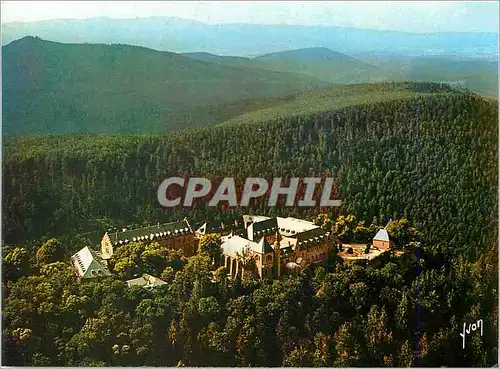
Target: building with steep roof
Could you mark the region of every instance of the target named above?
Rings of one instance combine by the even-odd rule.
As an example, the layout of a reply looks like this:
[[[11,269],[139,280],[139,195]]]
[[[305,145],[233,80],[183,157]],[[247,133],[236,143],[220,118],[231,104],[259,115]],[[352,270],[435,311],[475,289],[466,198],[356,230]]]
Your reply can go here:
[[[230,235],[222,237],[222,241],[223,265],[231,275],[242,275],[244,263],[250,258],[254,260],[256,265],[257,273],[260,278],[268,278],[272,273],[271,269],[274,261],[274,250],[264,236],[259,242],[255,242],[237,235],[231,234]]]
[[[103,277],[112,276],[108,269],[105,262],[98,253],[88,247],[85,247],[76,253],[71,257],[71,261],[79,278],[84,279]]]
[[[222,238],[223,264],[229,272],[229,274],[236,275],[240,273],[243,260],[242,255],[254,258],[257,268],[257,272],[260,278],[278,278],[281,273],[289,270],[290,266],[303,268],[312,263],[319,262],[326,259],[333,246],[334,241],[330,233],[315,225],[311,222],[294,218],[272,218],[260,216],[250,216],[246,215],[243,220],[247,227],[246,234],[241,235],[231,234]]]
[[[185,256],[191,256],[195,254],[197,250],[198,241],[187,219],[181,221],[128,230],[124,229],[120,232],[107,232],[103,237],[101,241],[101,250],[102,256],[105,260],[110,259],[117,247],[125,245],[131,242],[144,242],[146,243],[157,242],[162,245],[166,245],[170,249],[177,250],[182,249]]]
[[[276,231],[282,238],[280,242],[281,258],[282,262],[294,262],[301,257],[304,261],[303,265],[307,265],[311,263],[326,259],[331,248],[332,244],[332,238],[330,232],[327,232],[320,227],[311,222],[305,220],[289,217],[286,218],[279,217],[275,218],[270,218],[250,224],[254,230],[264,228],[267,232],[260,233],[265,235],[267,239],[270,243],[274,243]],[[276,225],[271,229],[275,232],[271,234],[270,227]],[[264,227],[260,226],[260,224],[264,224]]]
[[[318,227],[317,228],[313,228],[297,234],[292,237],[296,239],[296,249],[295,254],[297,258],[302,257],[306,264],[318,262],[325,260],[332,248],[334,241],[330,232],[325,232],[322,228]]]
[[[210,234],[219,234],[223,232],[223,229],[222,224],[218,224],[214,222],[209,221],[204,223],[195,231],[196,235],[201,236],[207,235]]]
[[[243,220],[243,224],[245,229],[249,227],[248,226],[254,222],[256,223],[261,221],[271,219],[271,218],[266,216],[252,215],[244,215],[242,216]]]
[[[277,217],[277,224],[279,228],[281,235],[286,236],[291,236],[314,229],[321,229],[320,227],[311,222],[305,220],[289,217],[285,218]]]
[[[378,248],[381,249],[387,249],[391,247],[392,247],[392,241],[391,241],[387,230],[384,228],[385,229],[380,229],[374,237],[372,243],[373,246]]]
[[[144,274],[143,276],[138,278],[127,280],[126,282],[129,288],[130,287],[135,286],[139,286],[147,289],[151,289],[164,285],[168,284],[167,283],[160,279],[156,277],[152,276],[148,274]]]
[[[233,218],[232,222],[226,220],[226,222],[222,221],[220,222],[212,221],[208,221],[202,224],[195,232],[196,236],[200,238],[206,235],[214,234],[218,234],[222,236],[228,235],[230,233],[241,235],[246,235],[246,228],[244,228],[244,221],[243,217],[239,218]]]
[[[254,241],[261,238],[261,237],[274,235],[278,229],[278,224],[276,218],[271,218],[256,220],[254,217],[254,221],[249,223],[247,227],[247,235],[248,239]]]

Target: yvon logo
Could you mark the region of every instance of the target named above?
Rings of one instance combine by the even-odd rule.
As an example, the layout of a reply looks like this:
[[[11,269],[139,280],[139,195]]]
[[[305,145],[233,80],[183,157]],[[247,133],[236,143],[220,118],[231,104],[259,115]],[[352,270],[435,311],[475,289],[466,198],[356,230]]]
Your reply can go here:
[[[466,335],[470,335],[471,331],[475,331],[480,328],[481,336],[483,336],[483,321],[484,320],[480,319],[478,321],[471,324],[469,323],[468,329],[466,329],[466,323],[463,324],[463,332],[459,334],[463,339],[463,349],[465,349],[465,343]]]

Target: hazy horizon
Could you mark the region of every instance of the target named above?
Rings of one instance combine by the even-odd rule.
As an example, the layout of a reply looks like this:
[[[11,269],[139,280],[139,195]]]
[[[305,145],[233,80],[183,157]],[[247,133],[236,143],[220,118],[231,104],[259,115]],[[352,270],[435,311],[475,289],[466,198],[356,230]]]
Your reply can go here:
[[[210,26],[224,25],[257,26],[267,26],[306,27],[329,28],[354,29],[369,31],[392,32],[415,34],[430,34],[437,33],[435,34],[456,33],[475,33],[479,34],[484,33],[492,33],[496,34],[499,32],[489,31],[464,31],[466,30],[458,31],[430,31],[422,32],[387,29],[379,29],[363,27],[331,25],[333,26],[323,25],[291,24],[282,24],[276,23],[270,24],[258,23],[240,23],[236,22],[232,23],[223,23],[211,24],[206,22],[174,16],[153,16],[122,18],[107,16],[95,16],[97,17],[81,18],[58,18],[35,21],[17,21],[1,23],[4,25],[27,24],[60,21],[87,21],[99,19],[114,20],[139,20],[158,19],[162,18],[167,19],[176,19],[189,22],[197,23]]]
[[[118,19],[175,18],[212,25],[227,24],[306,26],[352,28],[371,30],[416,33],[444,33],[449,32],[498,33],[498,2],[481,1],[457,2],[452,1],[440,2],[385,1],[369,2],[358,1],[340,2],[249,2],[229,1],[198,2],[124,1],[79,1],[69,2],[37,1],[2,1],[2,24],[27,23],[60,20],[83,20],[99,18]]]

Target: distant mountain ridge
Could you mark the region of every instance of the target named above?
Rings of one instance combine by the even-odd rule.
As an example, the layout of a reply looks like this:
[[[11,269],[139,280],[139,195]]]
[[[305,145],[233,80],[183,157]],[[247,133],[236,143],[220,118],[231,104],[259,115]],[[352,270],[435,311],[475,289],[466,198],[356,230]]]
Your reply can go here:
[[[331,50],[331,49],[323,47],[312,47],[310,48],[297,49],[265,54],[255,57],[256,60],[277,61],[299,61],[297,62],[306,61],[357,61],[356,59],[345,54]]]
[[[294,50],[290,50],[257,56],[252,60],[259,62],[254,65],[264,69],[301,73],[334,83],[357,83],[391,81],[428,81],[449,83],[453,85],[464,87],[488,97],[497,98],[498,86],[498,58],[493,61],[490,57],[480,58],[470,58],[457,55],[450,55],[444,56],[434,55],[415,57],[402,56],[379,60],[361,59],[326,48],[316,47]],[[225,57],[219,62],[226,63],[229,59]]]
[[[402,76],[389,70],[385,70],[357,59],[345,54],[327,48],[319,47],[307,48],[277,52],[260,55],[250,58],[226,56],[221,56],[208,53],[190,53],[182,54],[197,60],[207,61],[240,68],[255,68],[267,70],[301,74],[311,76],[330,83],[353,83],[376,82],[395,80],[401,80]]]
[[[240,24],[221,24],[213,25],[177,18],[156,17],[152,18],[121,19],[97,18],[81,20],[54,20],[26,23],[10,23],[2,25],[2,43],[6,44],[16,39],[31,35],[59,42],[80,43],[117,43],[144,46],[158,50],[184,53],[189,52],[206,52],[216,54],[242,56],[253,56],[281,51],[314,47],[324,47],[348,54],[371,51],[371,52],[400,53],[413,56],[452,53],[458,53],[464,55],[480,55],[488,53],[498,54],[498,35],[494,33],[450,32],[421,34],[401,32],[334,27],[272,25]]]
[[[204,52],[193,52],[191,53],[185,53],[181,54],[184,55],[192,59],[203,61],[216,62],[218,62],[222,60],[233,61],[248,61],[252,58],[244,57],[232,56],[218,55],[210,53]]]
[[[204,52],[200,52],[182,53],[192,59],[215,62],[226,61],[248,61],[252,60],[269,61],[293,61],[297,62],[304,61],[354,61],[358,60],[345,54],[334,51],[328,48],[318,47],[312,47],[308,48],[296,49],[263,54],[250,57],[245,57],[222,55]]]

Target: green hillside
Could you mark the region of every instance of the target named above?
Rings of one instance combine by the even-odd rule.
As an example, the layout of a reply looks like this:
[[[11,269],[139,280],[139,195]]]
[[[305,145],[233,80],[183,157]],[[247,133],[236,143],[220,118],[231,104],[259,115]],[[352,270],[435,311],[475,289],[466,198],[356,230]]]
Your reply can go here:
[[[27,37],[2,47],[3,63],[3,135],[20,135],[54,133],[160,133],[194,124],[202,125],[227,119],[227,115],[219,118],[217,106],[228,104],[241,100],[278,97],[327,85],[316,79],[301,75],[253,69],[248,70],[199,61],[177,54],[124,45],[62,44]]]
[[[205,53],[194,53],[184,54],[194,59],[203,60],[243,68],[257,68],[278,71],[284,71],[308,75],[332,83],[369,83],[387,81],[395,81],[442,82],[465,87],[484,96],[496,99],[498,94],[498,62],[479,59],[448,57],[412,57],[403,55],[387,56],[387,59],[373,59],[368,55],[364,56],[367,60],[352,57],[324,48],[308,48],[268,54],[252,59],[221,56]]]
[[[376,58],[369,55],[360,56],[360,58],[365,57],[369,62],[378,66],[382,69],[396,71],[402,80],[444,82],[453,85],[465,87],[486,97],[498,99],[498,61],[486,59],[461,57],[456,55],[446,56],[413,57],[401,55],[389,56],[385,58],[379,54]]]
[[[270,121],[285,116],[290,117],[324,112],[333,109],[338,109],[350,106],[375,103],[390,100],[406,100],[414,98],[420,94],[422,90],[426,94],[435,94],[454,91],[451,87],[445,84],[437,85],[422,83],[418,84],[410,83],[381,83],[377,84],[340,85],[327,89],[301,93],[276,101],[270,106],[263,106],[260,108],[248,109],[242,114],[226,121],[220,124],[259,123],[265,121]]]
[[[445,82],[446,83],[460,85],[488,97],[494,98],[498,98],[498,62],[478,59],[464,59],[456,60],[440,57],[427,58],[415,58],[409,63],[401,67],[401,72],[405,78],[409,80]]]
[[[284,114],[280,109],[306,112],[311,111],[307,97],[302,98],[301,92],[326,88],[332,84],[381,81],[379,80],[427,80],[461,85],[495,99],[497,83],[495,65],[485,61],[454,61],[431,59],[419,59],[393,66],[376,67],[343,54],[322,48],[301,49],[264,55],[254,59],[199,53],[183,55],[124,45],[62,44],[27,37],[3,47],[3,135],[65,134],[70,133],[145,134],[159,134],[182,128],[212,124],[234,119],[238,121],[247,119],[257,109],[257,120]],[[336,104],[352,104],[358,100],[340,88],[340,96],[314,92],[313,100],[318,99],[312,106],[321,105],[327,110],[331,99],[337,100]],[[366,92],[362,99],[380,99]],[[400,96],[411,94],[408,90]],[[287,105],[283,101],[294,101]]]

